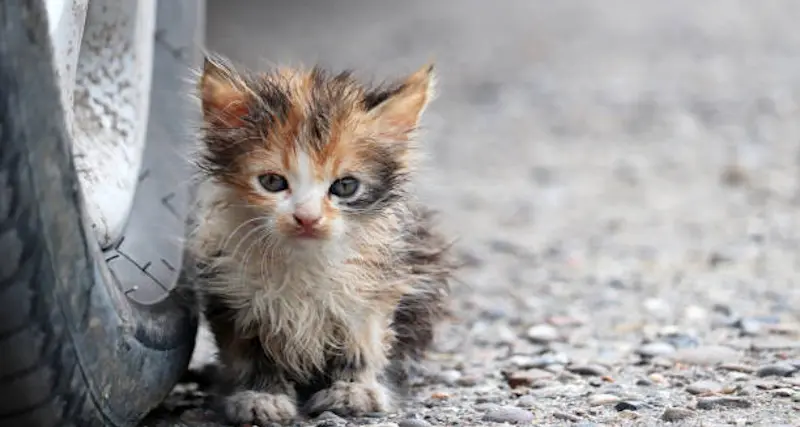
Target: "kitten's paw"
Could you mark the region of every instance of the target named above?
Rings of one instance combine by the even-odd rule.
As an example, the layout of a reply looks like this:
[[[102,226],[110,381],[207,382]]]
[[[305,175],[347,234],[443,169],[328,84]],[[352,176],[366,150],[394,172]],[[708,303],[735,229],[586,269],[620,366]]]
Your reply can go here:
[[[252,391],[241,391],[233,394],[225,398],[224,405],[225,414],[229,421],[234,423],[263,425],[272,422],[278,422],[293,419],[297,414],[297,409],[294,401],[290,396],[283,394],[276,394]]]
[[[391,397],[389,391],[382,385],[374,383],[336,381],[330,388],[322,390],[313,395],[307,405],[307,412],[313,416],[325,411],[330,411],[342,416],[348,416],[363,415],[369,413],[387,412],[391,410]]]

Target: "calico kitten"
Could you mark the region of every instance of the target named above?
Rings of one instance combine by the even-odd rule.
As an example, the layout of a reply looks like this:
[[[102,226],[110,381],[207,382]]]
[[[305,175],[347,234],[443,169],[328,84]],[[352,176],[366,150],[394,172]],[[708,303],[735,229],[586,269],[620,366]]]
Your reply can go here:
[[[414,202],[407,189],[417,160],[414,136],[421,114],[433,95],[433,69],[430,65],[393,84],[375,87],[361,83],[348,72],[333,75],[322,69],[277,69],[260,75],[236,69],[221,57],[206,58],[198,85],[204,120],[199,166],[205,179],[201,191],[200,219],[192,238],[194,252],[206,266],[205,278],[198,284],[204,312],[218,345],[222,374],[222,408],[230,422],[259,424],[292,419],[300,413],[314,415],[327,410],[349,415],[393,410],[409,363],[419,359],[432,339],[434,325],[443,314],[453,267],[446,242],[433,228],[431,211]]]

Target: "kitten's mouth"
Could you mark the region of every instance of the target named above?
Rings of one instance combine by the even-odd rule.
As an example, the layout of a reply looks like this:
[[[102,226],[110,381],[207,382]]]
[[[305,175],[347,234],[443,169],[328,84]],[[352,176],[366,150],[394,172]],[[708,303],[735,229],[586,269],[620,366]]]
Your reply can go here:
[[[323,237],[323,233],[318,230],[305,228],[300,228],[295,232],[294,237],[296,238],[305,240],[320,239]]]

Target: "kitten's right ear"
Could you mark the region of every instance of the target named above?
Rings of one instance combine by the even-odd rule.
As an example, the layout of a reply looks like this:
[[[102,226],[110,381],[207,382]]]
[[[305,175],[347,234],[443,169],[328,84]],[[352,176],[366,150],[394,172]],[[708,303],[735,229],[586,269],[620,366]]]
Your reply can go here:
[[[198,89],[201,98],[204,120],[211,125],[231,128],[241,126],[244,118],[249,112],[248,104],[249,94],[240,78],[234,69],[230,65],[205,56],[201,78],[198,83]]]

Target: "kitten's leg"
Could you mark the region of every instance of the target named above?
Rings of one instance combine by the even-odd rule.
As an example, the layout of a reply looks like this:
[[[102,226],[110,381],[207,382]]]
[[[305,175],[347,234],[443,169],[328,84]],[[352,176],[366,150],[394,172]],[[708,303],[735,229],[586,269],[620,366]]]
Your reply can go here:
[[[394,395],[387,385],[385,373],[389,362],[388,357],[389,343],[393,340],[394,334],[388,327],[389,322],[376,317],[372,322],[367,322],[364,328],[360,330],[360,343],[345,354],[331,355],[328,361],[328,371],[326,376],[330,386],[312,395],[305,408],[309,414],[314,415],[327,411],[347,416],[392,411],[394,406]]]
[[[218,386],[218,392],[222,397],[219,402],[221,410],[230,423],[265,425],[270,423],[290,420],[297,416],[296,397],[296,390],[264,352],[259,340],[252,338],[242,338],[230,320],[234,317],[229,308],[218,299],[212,296],[207,298],[206,315],[217,342],[220,359],[224,367]]]
[[[241,377],[246,372],[239,372],[235,378],[231,378],[227,381],[230,386],[229,391],[222,399],[222,408],[226,418],[230,422],[240,424],[253,424],[262,425],[272,422],[278,422],[290,420],[297,416],[296,393],[293,386],[278,373],[266,371],[254,371],[247,370],[248,378]]]
[[[356,416],[371,413],[384,413],[393,410],[393,396],[389,388],[384,385],[377,374],[366,370],[350,376],[341,376],[333,382],[331,386],[316,393],[311,397],[306,406],[306,411],[313,416],[326,411],[330,411],[343,416]]]
[[[236,392],[224,398],[224,412],[227,420],[232,423],[264,425],[270,422],[279,422],[291,420],[297,416],[295,397],[285,393],[246,390]]]

